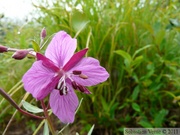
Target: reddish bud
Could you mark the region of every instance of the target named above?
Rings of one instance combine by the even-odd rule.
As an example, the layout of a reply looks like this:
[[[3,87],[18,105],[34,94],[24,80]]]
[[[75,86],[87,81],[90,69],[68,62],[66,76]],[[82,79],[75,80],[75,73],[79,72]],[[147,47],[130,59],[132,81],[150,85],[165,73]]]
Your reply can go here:
[[[28,50],[19,50],[15,52],[12,56],[12,58],[19,60],[24,59],[27,55],[29,52]]]
[[[0,53],[7,52],[8,50],[8,48],[4,46],[0,45]]]
[[[46,29],[44,27],[41,31],[41,35],[40,35],[43,40],[45,38],[47,34],[46,33]]]

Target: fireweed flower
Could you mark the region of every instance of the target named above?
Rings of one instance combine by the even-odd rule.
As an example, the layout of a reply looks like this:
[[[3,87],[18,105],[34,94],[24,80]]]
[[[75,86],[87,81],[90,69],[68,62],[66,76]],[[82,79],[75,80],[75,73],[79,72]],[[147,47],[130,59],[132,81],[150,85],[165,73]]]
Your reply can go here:
[[[79,102],[77,96],[74,91],[74,88],[86,94],[90,94],[90,91],[84,86],[91,86],[105,81],[109,76],[108,72],[104,68],[100,66],[99,61],[91,57],[84,57],[88,49],[84,49],[74,54],[77,46],[77,42],[76,39],[72,38],[64,31],[60,31],[55,35],[50,43],[46,49],[45,56],[39,53],[36,54],[37,60],[32,66],[24,75],[22,79],[26,91],[31,93],[36,100],[43,100],[50,92],[50,106],[54,114],[64,123],[72,123],[74,120],[75,111],[78,106]]]

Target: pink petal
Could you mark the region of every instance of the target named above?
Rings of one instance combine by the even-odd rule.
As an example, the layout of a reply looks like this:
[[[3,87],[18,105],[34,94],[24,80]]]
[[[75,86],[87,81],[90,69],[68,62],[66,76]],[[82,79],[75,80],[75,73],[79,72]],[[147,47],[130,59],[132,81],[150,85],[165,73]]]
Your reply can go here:
[[[59,31],[61,32],[56,33],[52,40],[48,46],[45,53],[45,56],[53,61],[59,68],[62,67],[67,63],[74,53],[77,45],[77,40],[70,37],[72,36],[69,35],[65,32],[63,31]]]
[[[58,72],[59,70],[59,68],[55,66],[53,62],[49,59],[47,58],[43,55],[39,53],[36,53],[37,60],[42,60],[42,65],[46,67],[47,68],[51,69],[55,72]]]
[[[64,71],[68,71],[69,70],[77,64],[84,56],[88,50],[88,48],[86,48],[74,54],[71,58],[66,64],[63,68]]]
[[[79,102],[77,96],[72,88],[68,87],[69,88],[70,88],[67,95],[62,95],[62,96],[60,95],[58,90],[53,90],[50,95],[50,105],[53,113],[64,123],[72,123],[74,120],[76,108],[78,107]]]
[[[58,82],[59,78],[60,77],[54,77],[55,75],[55,73],[51,70],[47,68],[42,65],[42,61],[36,61],[32,66],[24,75],[22,79],[22,82],[23,80],[25,90],[33,95],[33,97],[37,99],[38,100],[40,100],[46,97],[55,87]]]
[[[80,73],[88,77],[87,79],[80,78],[78,75],[72,75],[72,79],[77,83],[85,86],[90,86],[95,85],[102,82],[106,81],[108,79],[109,75],[105,68],[101,67],[98,60],[90,57],[86,57],[88,58],[83,58],[78,64],[69,71],[67,72],[70,72],[71,74],[71,72],[76,70],[78,71],[82,71],[82,73]]]

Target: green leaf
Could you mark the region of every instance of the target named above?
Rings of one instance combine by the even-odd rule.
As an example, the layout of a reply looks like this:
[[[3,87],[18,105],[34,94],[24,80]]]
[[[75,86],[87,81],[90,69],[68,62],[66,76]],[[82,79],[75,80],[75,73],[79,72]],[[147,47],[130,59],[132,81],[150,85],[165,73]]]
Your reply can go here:
[[[166,115],[168,114],[168,110],[163,109],[161,110],[160,110],[158,114],[156,114],[154,121],[154,125],[157,127],[162,127],[162,124]]]
[[[111,107],[110,105],[110,109],[109,113],[110,111],[110,115],[113,119],[115,116],[115,110],[116,112],[118,105],[119,107],[119,103],[118,102],[114,103]]]
[[[92,134],[94,127],[94,123],[93,125],[89,131],[87,135],[91,135]]]
[[[179,23],[178,19],[171,19],[169,20],[171,25],[175,27],[180,27],[180,21]]]
[[[142,120],[139,122],[137,123],[140,124],[142,127],[147,128],[152,128],[151,122],[150,124],[148,121]]]
[[[33,40],[32,39],[32,44],[34,51],[39,52],[40,52],[40,48],[37,42]]]
[[[140,106],[136,103],[132,103],[132,107],[135,111],[140,112]]]
[[[44,126],[43,135],[49,135],[49,130],[47,122],[47,120],[45,120]]]
[[[131,66],[135,68],[143,61],[143,56],[142,55],[137,57],[136,56],[135,61],[134,59]]]
[[[103,108],[107,113],[109,109],[109,107],[104,98],[102,96],[101,98],[101,102],[103,106]]]
[[[135,51],[135,53],[134,53],[132,58],[134,59],[138,53],[152,46],[153,45],[147,45]]]
[[[22,99],[22,104],[25,109],[30,112],[34,113],[38,113],[43,112],[43,109],[37,108],[39,107],[34,106],[27,102],[23,100]]]
[[[75,37],[77,37],[81,31],[85,28],[86,28],[87,24],[90,22],[86,16],[87,15],[83,13],[78,10],[74,9],[73,8],[72,17],[72,22],[71,22],[74,29],[76,33]]]
[[[125,60],[125,64],[128,68],[129,67],[132,61],[131,55],[126,52],[122,50],[118,50],[114,52],[122,56]]]
[[[132,116],[131,116],[128,114],[127,114],[124,119],[125,122],[129,122],[131,120]]]
[[[129,105],[127,103],[123,103],[118,109],[120,110],[126,107],[127,106]]]
[[[139,85],[135,87],[133,92],[132,95],[132,99],[135,100],[137,99],[138,95],[140,90]]]
[[[85,21],[87,22],[83,22],[80,24],[79,25],[78,31],[77,31],[75,36],[76,38],[79,34],[86,26],[90,21]]]

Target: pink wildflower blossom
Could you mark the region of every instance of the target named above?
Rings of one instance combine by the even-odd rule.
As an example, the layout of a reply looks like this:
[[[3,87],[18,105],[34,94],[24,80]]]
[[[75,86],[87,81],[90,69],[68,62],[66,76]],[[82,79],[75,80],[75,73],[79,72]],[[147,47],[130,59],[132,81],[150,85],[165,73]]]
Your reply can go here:
[[[54,114],[64,123],[72,123],[74,120],[75,112],[78,106],[79,102],[77,96],[74,91],[74,88],[86,94],[90,94],[90,91],[84,86],[91,86],[106,81],[109,76],[108,72],[104,68],[100,66],[99,61],[91,57],[84,57],[88,49],[84,49],[74,54],[77,46],[77,42],[76,39],[72,38],[64,31],[60,31],[55,35],[50,43],[46,49],[45,56],[39,53],[36,54],[37,60],[32,66],[24,75],[22,79],[24,86],[25,90],[33,95],[37,100],[41,100],[50,94],[50,106]]]

